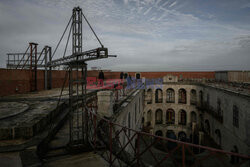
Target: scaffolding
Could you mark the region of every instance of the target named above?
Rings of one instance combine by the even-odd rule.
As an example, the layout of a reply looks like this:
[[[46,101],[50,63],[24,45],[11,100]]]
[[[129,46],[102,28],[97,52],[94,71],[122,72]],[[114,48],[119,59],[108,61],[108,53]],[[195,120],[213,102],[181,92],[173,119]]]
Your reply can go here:
[[[6,63],[7,69],[12,69],[29,70],[30,72],[30,91],[36,91],[37,89],[37,70],[40,69],[45,71],[44,74],[44,81],[45,89],[51,89],[51,73],[52,67],[49,67],[48,62],[51,61],[51,47],[49,46],[45,46],[42,50],[41,52],[37,52],[37,48],[38,44],[33,42],[30,42],[28,47],[24,53],[9,53],[7,54],[8,58]]]
[[[104,47],[91,26],[86,18],[82,12],[82,9],[79,7],[75,7],[72,12],[72,15],[61,38],[60,39],[52,56],[53,57],[65,33],[69,29],[69,33],[67,39],[66,46],[62,57],[48,62],[49,67],[66,66],[68,75],[64,76],[67,78],[68,76],[69,90],[69,107],[70,111],[69,116],[70,127],[69,138],[69,146],[72,148],[76,148],[88,146],[88,113],[86,110],[86,101],[87,93],[86,89],[87,79],[87,66],[86,61],[94,60],[111,57],[116,57],[114,56],[108,55],[108,49]],[[102,47],[82,52],[82,19],[84,18],[90,28],[99,42]],[[70,37],[70,34],[72,37],[72,54],[68,56],[65,56]],[[69,28],[70,22],[71,24],[70,28]],[[64,88],[63,86],[61,93]]]

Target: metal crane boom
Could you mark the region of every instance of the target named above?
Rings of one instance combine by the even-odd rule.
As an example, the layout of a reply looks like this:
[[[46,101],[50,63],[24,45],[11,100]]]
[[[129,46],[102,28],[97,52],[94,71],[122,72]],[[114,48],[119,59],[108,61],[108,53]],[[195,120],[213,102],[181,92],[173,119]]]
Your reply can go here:
[[[86,51],[79,53],[72,54],[72,55],[57,59],[52,61],[48,63],[49,66],[54,67],[62,65],[68,65],[78,63],[83,63],[87,61],[99,59],[103,58],[107,58],[109,57],[108,52],[108,50],[109,49],[100,47],[98,48]]]

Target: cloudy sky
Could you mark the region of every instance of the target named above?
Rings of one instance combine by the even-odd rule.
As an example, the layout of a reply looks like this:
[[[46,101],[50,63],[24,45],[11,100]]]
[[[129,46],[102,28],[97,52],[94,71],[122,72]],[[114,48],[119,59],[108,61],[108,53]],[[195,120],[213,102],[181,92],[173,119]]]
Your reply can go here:
[[[73,6],[80,6],[106,48],[108,46],[110,54],[115,54],[119,57],[89,62],[89,67],[93,67],[97,66],[105,69],[131,71],[173,71],[238,70],[250,70],[250,0],[0,0],[0,66],[5,68],[6,58],[6,53],[13,52],[24,52],[31,41],[39,43],[39,51],[46,45],[55,47],[61,36],[71,15]],[[83,24],[83,40],[84,50],[95,48],[99,46],[97,41],[85,23]],[[66,39],[65,38],[54,58],[61,58]],[[67,51],[68,56],[71,52],[70,46]]]

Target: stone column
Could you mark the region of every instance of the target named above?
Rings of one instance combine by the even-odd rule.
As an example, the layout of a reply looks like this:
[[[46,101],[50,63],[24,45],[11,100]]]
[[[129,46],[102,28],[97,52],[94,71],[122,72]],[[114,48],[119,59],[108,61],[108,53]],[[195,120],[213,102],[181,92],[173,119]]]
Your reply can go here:
[[[155,93],[156,89],[152,89],[152,104],[155,104]]]
[[[191,111],[186,110],[186,115],[187,113],[186,117],[187,115],[187,126],[190,126],[191,124]]]
[[[153,128],[155,125],[155,112],[157,112],[153,109],[155,108],[152,109],[152,114],[151,119],[152,117],[151,122]]]
[[[163,115],[162,119],[163,123],[161,124],[166,124],[166,110],[165,112],[163,108],[162,112],[163,111],[162,117]]]
[[[178,125],[179,121],[179,110],[175,110],[175,125]]]
[[[98,101],[98,111],[97,111],[100,116],[102,116],[111,117],[113,114],[114,97],[114,96],[112,91],[100,91],[97,93]]]
[[[187,102],[187,103],[185,104],[190,105],[190,98],[191,90],[190,89],[186,89],[186,96],[187,100],[186,98]]]
[[[175,104],[178,104],[178,100],[179,94],[178,93],[178,89],[174,89],[175,93]]]

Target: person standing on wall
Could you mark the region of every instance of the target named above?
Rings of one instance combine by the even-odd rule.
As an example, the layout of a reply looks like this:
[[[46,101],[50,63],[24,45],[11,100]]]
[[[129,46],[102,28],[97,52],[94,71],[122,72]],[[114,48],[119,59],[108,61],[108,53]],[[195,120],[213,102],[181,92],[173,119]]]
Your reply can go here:
[[[124,73],[122,71],[120,74],[120,79],[123,79],[124,75]]]
[[[104,78],[104,74],[102,70],[99,72],[98,80],[99,78],[100,86],[103,86]]]

